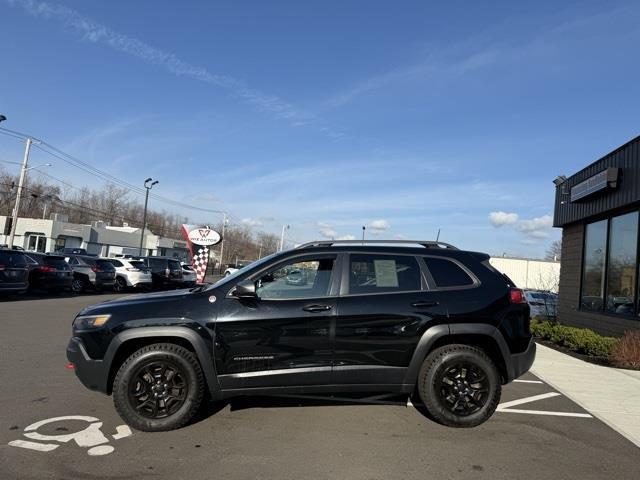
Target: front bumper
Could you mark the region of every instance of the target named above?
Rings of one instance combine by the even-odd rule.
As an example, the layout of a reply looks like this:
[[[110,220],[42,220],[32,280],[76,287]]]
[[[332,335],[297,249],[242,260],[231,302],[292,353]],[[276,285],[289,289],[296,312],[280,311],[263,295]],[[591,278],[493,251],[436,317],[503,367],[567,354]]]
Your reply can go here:
[[[510,382],[521,376],[529,370],[535,360],[536,352],[536,344],[532,336],[526,350],[522,353],[509,355],[505,360],[507,371],[507,381]]]
[[[108,369],[102,360],[95,360],[89,357],[80,338],[72,336],[67,347],[67,360],[73,364],[76,375],[85,387],[89,389],[101,392],[107,394]]]

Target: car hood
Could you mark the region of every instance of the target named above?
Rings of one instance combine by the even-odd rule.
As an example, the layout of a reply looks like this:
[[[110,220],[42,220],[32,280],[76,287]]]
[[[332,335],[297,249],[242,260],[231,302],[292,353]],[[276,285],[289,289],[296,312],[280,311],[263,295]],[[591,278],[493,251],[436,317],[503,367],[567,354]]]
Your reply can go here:
[[[117,311],[126,311],[131,312],[135,311],[141,313],[147,310],[152,304],[156,305],[163,304],[162,308],[156,311],[163,313],[161,316],[183,313],[185,305],[183,300],[193,293],[188,289],[182,289],[173,291],[165,291],[132,295],[127,296],[107,301],[89,306],[82,310],[78,315],[84,315],[110,313]]]

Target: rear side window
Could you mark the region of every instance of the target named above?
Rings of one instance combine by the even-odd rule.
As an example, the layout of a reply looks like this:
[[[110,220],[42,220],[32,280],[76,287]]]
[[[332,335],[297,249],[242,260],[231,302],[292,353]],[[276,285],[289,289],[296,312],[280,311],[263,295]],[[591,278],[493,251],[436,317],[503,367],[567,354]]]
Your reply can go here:
[[[63,257],[52,256],[51,256],[44,257],[43,262],[46,265],[57,267],[66,267],[67,265]]]
[[[0,264],[10,267],[23,267],[27,265],[25,255],[20,253],[9,252],[4,252],[0,251]]]
[[[115,270],[114,266],[110,261],[106,260],[96,260],[96,265],[105,270]]]
[[[142,269],[146,268],[144,262],[140,261],[129,261],[130,265],[135,268]]]
[[[428,269],[435,282],[437,287],[455,287],[473,285],[474,281],[458,264],[448,259],[431,257],[424,257]]]
[[[171,260],[168,261],[168,262],[170,270],[181,270],[182,268],[180,262]]]
[[[167,264],[165,260],[161,259],[156,259],[150,258],[148,259],[150,267],[154,269],[165,269]]]
[[[124,265],[118,260],[113,260],[113,259],[108,261],[115,267],[121,267]]]
[[[380,255],[372,254],[355,254],[350,256],[350,267],[349,294],[362,294],[388,292],[413,291],[421,290],[421,278],[419,265],[415,257],[409,256]]]

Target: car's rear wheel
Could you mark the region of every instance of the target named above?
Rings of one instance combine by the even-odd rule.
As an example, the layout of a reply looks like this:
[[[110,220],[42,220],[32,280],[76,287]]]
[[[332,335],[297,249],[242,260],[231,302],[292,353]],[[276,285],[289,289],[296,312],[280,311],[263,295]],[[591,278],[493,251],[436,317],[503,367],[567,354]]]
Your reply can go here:
[[[424,361],[419,374],[418,383],[418,393],[429,415],[437,422],[450,427],[473,427],[481,424],[491,417],[498,405],[501,393],[501,378],[494,363],[483,350],[467,345],[453,344],[438,348],[431,352]]]
[[[117,372],[113,386],[113,398],[116,409],[123,420],[132,427],[144,431],[163,431],[176,429],[182,427],[192,419],[198,410],[203,399],[205,384],[201,368],[194,354],[181,346],[166,343],[149,345],[138,350],[126,359]]]
[[[115,292],[116,292],[120,293],[125,291],[127,286],[126,281],[121,277],[116,277],[115,282],[113,287]]]
[[[71,290],[75,293],[81,293],[86,289],[86,285],[84,280],[80,278],[74,278],[71,285]]]

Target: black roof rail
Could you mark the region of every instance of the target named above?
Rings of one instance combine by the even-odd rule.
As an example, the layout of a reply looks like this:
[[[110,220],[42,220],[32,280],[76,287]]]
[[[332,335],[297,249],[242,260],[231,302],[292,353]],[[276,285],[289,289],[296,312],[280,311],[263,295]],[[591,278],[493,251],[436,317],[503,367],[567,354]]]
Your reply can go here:
[[[368,244],[415,244],[420,245],[426,248],[438,248],[454,250],[458,250],[458,248],[448,243],[438,241],[418,240],[320,240],[318,241],[314,241],[302,244],[295,248],[298,249],[312,247],[331,246],[336,245],[359,244],[363,245]]]

